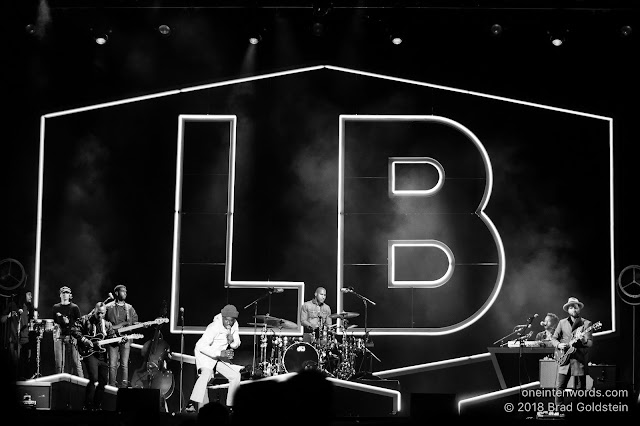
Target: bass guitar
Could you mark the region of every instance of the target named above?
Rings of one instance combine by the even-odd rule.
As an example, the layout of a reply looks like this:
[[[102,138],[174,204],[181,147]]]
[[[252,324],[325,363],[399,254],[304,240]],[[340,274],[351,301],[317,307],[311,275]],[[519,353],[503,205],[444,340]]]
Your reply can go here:
[[[130,325],[126,325],[126,326],[122,324],[117,326],[113,326],[113,329],[117,331],[120,334],[124,333],[131,330],[144,327],[148,327],[152,325],[160,325],[164,323],[168,323],[170,319],[166,318],[160,317],[154,320],[136,324]]]
[[[104,339],[102,334],[98,334],[95,336],[83,336],[91,341],[91,345],[86,346],[82,344],[78,344],[78,350],[81,360],[92,355],[97,352],[102,353],[107,350],[101,346],[113,343],[142,338],[145,336],[142,334],[134,334],[112,338]]]
[[[598,321],[585,329],[579,328],[575,330],[570,341],[568,342],[568,346],[565,350],[560,349],[556,349],[555,356],[556,361],[560,366],[564,366],[568,364],[571,356],[576,350],[576,349],[573,345],[578,341],[586,334],[592,331],[595,331],[601,328],[602,325],[600,321]]]

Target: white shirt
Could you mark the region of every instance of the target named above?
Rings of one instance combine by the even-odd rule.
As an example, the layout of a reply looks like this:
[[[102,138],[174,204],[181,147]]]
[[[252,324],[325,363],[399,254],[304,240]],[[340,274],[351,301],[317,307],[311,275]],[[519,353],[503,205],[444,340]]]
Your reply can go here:
[[[196,369],[205,368],[214,369],[218,361],[216,358],[220,355],[221,351],[227,349],[227,345],[234,350],[240,346],[240,340],[239,329],[237,320],[229,331],[224,327],[221,313],[215,316],[213,322],[208,325],[204,333],[196,343],[194,353],[196,361]],[[230,345],[227,340],[227,336],[230,332],[233,336],[233,341]]]

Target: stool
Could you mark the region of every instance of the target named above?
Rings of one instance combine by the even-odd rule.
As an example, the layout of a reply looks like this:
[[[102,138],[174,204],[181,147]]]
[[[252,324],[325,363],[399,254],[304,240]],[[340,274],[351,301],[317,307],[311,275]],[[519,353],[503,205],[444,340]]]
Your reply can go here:
[[[219,402],[226,406],[226,400],[228,388],[215,388],[216,386],[221,385],[228,383],[228,379],[222,375],[216,372],[215,371],[213,376],[210,380],[207,385],[207,389],[210,402],[214,401]]]

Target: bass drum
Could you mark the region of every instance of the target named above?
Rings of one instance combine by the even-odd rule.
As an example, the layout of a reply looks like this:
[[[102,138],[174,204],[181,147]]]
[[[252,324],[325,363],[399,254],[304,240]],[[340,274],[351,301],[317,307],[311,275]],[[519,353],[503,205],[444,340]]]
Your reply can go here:
[[[299,372],[308,369],[316,369],[318,366],[319,356],[317,351],[311,344],[304,342],[296,342],[288,347],[284,353],[283,359],[284,369],[286,373]]]

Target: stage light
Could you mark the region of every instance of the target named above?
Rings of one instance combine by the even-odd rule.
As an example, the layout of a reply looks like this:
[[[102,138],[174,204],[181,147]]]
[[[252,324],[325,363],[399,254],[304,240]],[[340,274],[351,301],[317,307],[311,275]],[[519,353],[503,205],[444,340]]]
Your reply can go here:
[[[99,45],[106,45],[109,40],[109,36],[110,36],[112,32],[110,29],[105,30],[99,29],[101,30],[94,29],[96,28],[91,28],[91,31],[94,42]]]
[[[568,31],[569,30],[563,29],[561,30],[551,30],[547,32],[550,41],[553,46],[559,47],[565,44]]]
[[[168,25],[164,24],[163,24],[158,27],[158,29],[159,33],[164,36],[169,36],[171,33],[171,29]]]
[[[390,35],[391,42],[395,45],[400,45],[403,41],[402,37],[398,36],[396,36],[392,35],[391,37]]]
[[[627,25],[620,27],[620,33],[623,37],[627,37],[631,35],[632,33],[632,27]]]
[[[503,27],[499,24],[493,24],[490,29],[492,35],[497,36],[501,35],[503,31]]]
[[[257,34],[257,35],[249,37],[249,43],[253,45],[257,45],[261,40],[262,39],[261,35]]]
[[[327,20],[333,6],[333,2],[329,0],[318,0],[313,3],[313,21],[311,27],[311,31],[313,35],[317,37],[321,37],[325,35],[327,31]]]
[[[95,37],[95,40],[96,44],[101,45],[103,45],[107,43],[108,41],[108,36],[107,34],[103,34]]]

